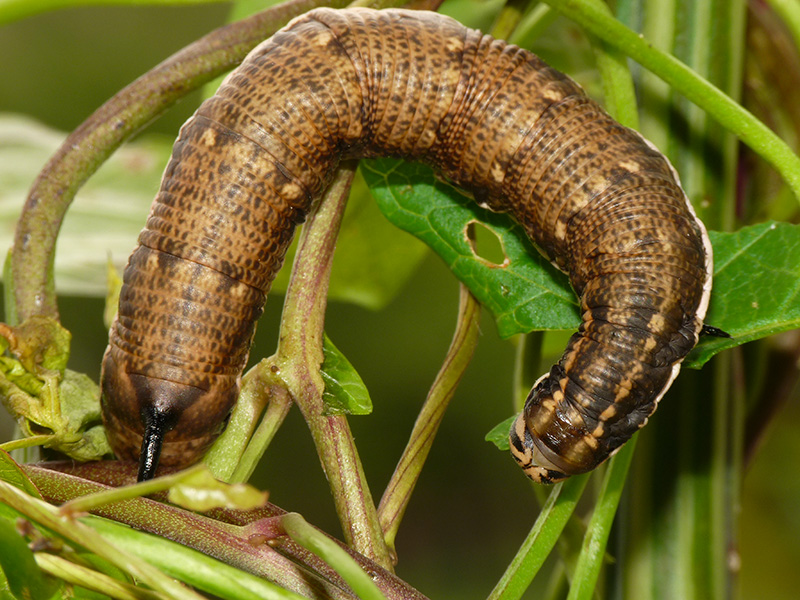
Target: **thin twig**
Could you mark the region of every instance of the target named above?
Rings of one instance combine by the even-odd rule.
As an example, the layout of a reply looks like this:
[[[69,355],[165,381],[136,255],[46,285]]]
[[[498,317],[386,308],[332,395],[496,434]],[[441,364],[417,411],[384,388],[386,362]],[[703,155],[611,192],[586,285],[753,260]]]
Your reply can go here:
[[[460,284],[459,307],[456,331],[442,366],[432,386],[416,421],[408,442],[381,500],[378,513],[386,543],[394,555],[394,542],[400,523],[448,405],[474,353],[479,333],[480,305],[464,284]]]

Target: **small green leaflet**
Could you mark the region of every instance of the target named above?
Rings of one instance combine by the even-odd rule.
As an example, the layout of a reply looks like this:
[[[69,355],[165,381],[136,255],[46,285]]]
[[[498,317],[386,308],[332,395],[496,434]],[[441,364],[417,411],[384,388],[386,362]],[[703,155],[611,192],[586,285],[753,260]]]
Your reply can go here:
[[[0,358],[0,400],[21,428],[26,437],[43,434],[53,434],[46,446],[81,461],[96,460],[111,452],[102,426],[99,388],[88,376],[66,369],[71,336],[54,318],[40,316],[33,316],[17,327],[0,326],[0,351],[6,351]]]
[[[493,443],[501,451],[509,451],[509,433],[516,418],[516,416],[511,416],[498,424],[487,433],[485,437],[485,441]]]
[[[193,511],[203,512],[216,508],[223,508],[241,510],[249,510],[262,507],[266,504],[269,495],[245,483],[231,484],[217,481],[207,468],[201,468],[182,478],[169,489],[169,498],[170,502]]]
[[[6,451],[0,449],[0,480],[10,484],[24,491],[28,494],[38,499],[42,499],[41,495],[38,490],[28,477]]]
[[[353,366],[347,359],[336,347],[328,337],[324,335],[323,345],[324,359],[321,372],[325,385],[323,400],[325,402],[327,415],[339,415],[343,414],[364,415],[372,413],[372,403],[367,388]]]

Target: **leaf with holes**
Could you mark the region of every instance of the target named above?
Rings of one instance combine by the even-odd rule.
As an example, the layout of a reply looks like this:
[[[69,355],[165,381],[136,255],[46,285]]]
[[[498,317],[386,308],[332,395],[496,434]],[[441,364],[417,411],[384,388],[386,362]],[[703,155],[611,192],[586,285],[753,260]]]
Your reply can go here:
[[[507,216],[482,209],[452,186],[439,180],[429,168],[423,165],[388,159],[363,161],[362,172],[382,212],[395,225],[419,238],[441,256],[452,271],[495,316],[500,336],[505,337],[538,329],[575,329],[579,323],[578,301],[566,277],[537,252],[520,227]],[[506,258],[503,262],[478,256],[468,239],[468,231],[477,222],[497,236]]]
[[[381,210],[392,223],[418,237],[440,255],[453,272],[495,316],[501,337],[542,329],[575,329],[579,322],[576,298],[565,275],[557,270],[536,251],[520,227],[507,216],[482,209],[453,187],[439,180],[429,168],[418,164],[383,159],[364,162],[363,173]],[[688,368],[699,368],[721,350],[783,331],[800,328],[800,264],[796,259],[800,251],[800,226],[772,222],[744,228],[734,233],[710,232],[715,258],[714,288],[706,323],[730,333],[731,339],[705,337],[684,363]],[[506,257],[502,261],[496,256],[488,258],[474,252],[466,233],[478,223],[497,236]]]

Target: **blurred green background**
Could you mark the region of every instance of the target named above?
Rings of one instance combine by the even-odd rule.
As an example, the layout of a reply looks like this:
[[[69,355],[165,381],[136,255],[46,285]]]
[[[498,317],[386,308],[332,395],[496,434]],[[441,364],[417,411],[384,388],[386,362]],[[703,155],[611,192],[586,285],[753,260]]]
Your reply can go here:
[[[432,598],[485,598],[532,524],[538,510],[525,480],[511,458],[482,440],[487,430],[511,414],[512,342],[500,340],[491,319],[484,314],[479,348],[445,419],[398,536],[398,574]],[[70,131],[111,95],[179,48],[225,21],[231,6],[220,4],[174,8],[81,8],[61,10],[0,27],[0,117],[23,114],[55,130]],[[329,304],[327,332],[358,370],[370,390],[375,407],[373,415],[350,419],[374,495],[379,497],[404,446],[417,411],[447,349],[455,324],[458,284],[439,260],[428,254],[399,295],[382,310],[374,311],[339,302]],[[795,400],[776,418],[745,480],[739,548],[731,548],[731,561],[740,561],[742,599],[794,599],[800,589],[800,489],[800,403]],[[301,512],[311,522],[336,535],[340,534],[331,499],[307,430],[297,410],[292,412],[256,475],[255,484],[271,491],[271,501],[286,509]],[[156,121],[140,139],[147,152],[127,154],[122,166],[137,188],[130,198],[121,198],[119,210],[129,219],[143,223],[164,162],[147,163],[155,157],[166,159],[164,140],[174,138],[181,123],[191,114],[199,98],[197,93]],[[41,149],[21,154],[16,150],[27,130],[14,118],[0,126],[0,232],[6,246],[27,187],[48,154]],[[71,367],[97,378],[107,335],[102,322],[103,300],[75,293],[81,283],[70,283],[59,301],[64,324],[74,333]],[[271,295],[251,356],[259,358],[273,352],[282,296]],[[78,196],[74,211],[94,215],[91,194]],[[108,249],[86,241],[85,253],[104,256]],[[114,240],[115,248],[133,248],[134,236]],[[42,135],[42,147],[50,147],[52,131],[34,129]],[[126,251],[114,249],[115,262],[124,262]],[[17,158],[24,161],[19,167],[8,166]],[[8,439],[10,428],[5,424],[2,439]],[[525,598],[541,597],[533,588]],[[99,218],[97,228],[108,234]]]

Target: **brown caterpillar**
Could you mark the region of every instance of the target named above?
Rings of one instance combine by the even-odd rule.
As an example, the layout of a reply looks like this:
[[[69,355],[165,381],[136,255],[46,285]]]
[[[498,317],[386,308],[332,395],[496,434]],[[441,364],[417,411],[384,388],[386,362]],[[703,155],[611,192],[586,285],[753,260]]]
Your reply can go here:
[[[705,229],[696,217],[668,161],[637,133],[616,123],[572,81],[529,52],[468,29],[448,17],[425,12],[317,9],[298,18],[254,50],[182,128],[146,225],[125,271],[118,313],[103,364],[103,415],[112,446],[120,457],[140,456],[140,479],[152,478],[159,460],[175,467],[195,462],[220,433],[236,399],[256,321],[295,230],[344,157],[395,156],[426,162],[492,210],[509,212],[548,258],[566,272],[580,297],[583,321],[558,364],[536,384],[510,434],[512,454],[531,478],[547,483],[595,468],[644,425],[698,339],[710,292],[711,253]]]

